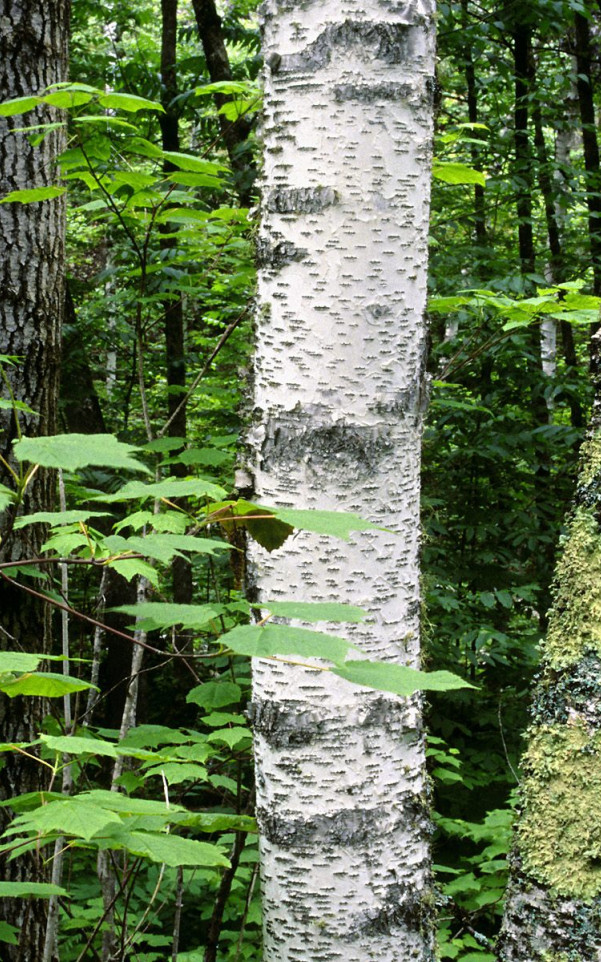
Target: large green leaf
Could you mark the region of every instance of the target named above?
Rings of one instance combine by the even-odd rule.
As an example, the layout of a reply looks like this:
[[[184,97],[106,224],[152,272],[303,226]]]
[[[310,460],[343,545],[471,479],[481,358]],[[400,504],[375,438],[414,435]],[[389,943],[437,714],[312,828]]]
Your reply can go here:
[[[0,512],[4,511],[15,497],[15,492],[10,489],[4,485],[0,483]]]
[[[242,727],[234,727],[230,728],[224,728],[210,733],[207,739],[210,743],[215,744],[224,743],[232,750],[248,744],[252,738],[250,730]]]
[[[116,758],[118,753],[116,745],[110,742],[93,738],[80,737],[76,736],[60,736],[42,735],[41,740],[46,746],[55,751],[63,753],[76,755],[87,754],[93,754]]]
[[[159,482],[145,484],[139,481],[129,482],[113,495],[106,495],[98,496],[92,500],[101,500],[108,503],[138,499],[143,500],[150,498],[159,499],[163,498],[170,499],[193,497],[216,500],[224,497],[225,493],[224,489],[209,481],[202,479],[181,480],[176,478],[169,478]]]
[[[25,96],[3,102],[0,106],[0,116],[12,116],[29,111],[37,106],[40,102],[39,97]]]
[[[35,674],[24,674],[13,681],[0,683],[0,690],[11,698],[23,695],[47,698],[55,698],[94,687],[89,683],[69,676],[47,672],[42,672]]]
[[[407,696],[419,691],[445,691],[475,687],[459,677],[447,671],[424,672],[404,666],[390,663],[365,661],[348,661],[332,669],[333,673],[355,684],[382,691],[386,691],[402,696]]]
[[[214,177],[223,173],[226,168],[222,165],[191,154],[177,152],[163,151],[164,158],[178,168],[183,170],[201,173],[208,174]]]
[[[12,945],[18,945],[19,938],[18,940],[19,929],[16,927],[4,921],[0,921],[0,942]]]
[[[280,602],[265,601],[251,607],[265,609],[275,616],[280,617],[297,619],[307,622],[319,622],[324,621],[344,623],[357,623],[363,621],[368,613],[363,608],[341,603],[319,603],[286,601]]]
[[[66,188],[50,186],[44,186],[36,188],[15,190],[6,195],[0,200],[0,204],[17,202],[20,203],[28,203],[39,202],[53,199],[62,195],[66,192]]]
[[[146,769],[146,776],[158,775],[164,777],[169,785],[173,785],[180,784],[186,781],[206,781],[207,777],[207,769],[201,765],[189,762],[182,761],[181,763],[175,762],[169,762]]]
[[[86,104],[92,100],[93,94],[87,91],[78,90],[70,88],[66,89],[57,90],[45,95],[41,98],[42,102],[61,109],[67,109]]]
[[[34,523],[47,523],[53,526],[57,526],[78,523],[86,523],[90,518],[105,517],[109,516],[108,512],[77,510],[73,509],[62,512],[58,511],[40,511],[15,519],[14,529],[19,529]]]
[[[207,554],[214,555],[217,551],[231,550],[227,542],[200,537],[167,533],[153,533],[145,536],[132,536],[127,538],[117,535],[108,536],[103,542],[111,553],[129,552],[142,554],[168,565],[175,555],[181,556],[182,551],[191,552],[197,554]]]
[[[63,888],[57,885],[48,883],[24,882],[14,882],[0,881],[0,898],[24,898],[28,897],[43,898],[49,898],[53,896],[69,897],[69,893]]]
[[[218,641],[238,654],[261,658],[280,656],[296,656],[302,658],[322,658],[338,664],[342,663],[350,650],[358,650],[354,645],[342,638],[302,628],[267,623],[262,625],[239,626],[222,635]]]
[[[210,681],[194,688],[187,694],[186,701],[194,704],[207,710],[228,706],[239,702],[241,695],[241,688],[237,684],[227,681]]]
[[[105,434],[90,435],[80,434],[68,434],[49,437],[24,438],[14,443],[14,452],[18,460],[38,463],[45,467],[60,468],[73,472],[88,466],[100,466],[139,471],[150,473],[149,469],[134,457],[138,449],[128,444],[118,441],[113,435]]]
[[[433,177],[443,182],[454,185],[469,184],[477,184],[484,187],[486,183],[486,177],[482,172],[461,163],[441,161],[435,161],[432,170]]]
[[[169,628],[179,625],[187,629],[197,629],[206,628],[209,622],[224,613],[224,606],[216,604],[194,605],[181,605],[172,603],[152,602],[145,602],[134,605],[126,605],[113,609],[141,620],[137,624],[143,630],[153,630],[159,628]]]
[[[120,823],[119,815],[112,811],[86,801],[80,797],[74,796],[61,801],[54,801],[17,817],[12,824],[11,830],[20,831],[34,831],[48,834],[56,832],[84,839],[88,841],[96,834],[112,823]]]
[[[161,112],[165,112],[161,104],[155,101],[148,100],[139,96],[123,93],[103,93],[98,98],[100,105],[109,109],[119,109],[128,112],[136,112],[143,109],[147,109]]]
[[[172,867],[186,866],[205,867],[229,867],[229,861],[217,847],[208,843],[161,833],[131,832],[124,842],[124,847],[133,854],[146,857],[155,862],[162,863]]]
[[[178,816],[177,824],[195,828],[201,831],[211,833],[221,831],[238,831],[257,832],[256,820],[249,816],[199,812]]]
[[[98,805],[105,809],[110,809],[124,815],[159,815],[172,814],[176,812],[185,812],[182,806],[172,803],[167,807],[164,801],[131,797],[115,792],[99,789],[93,789],[78,796],[89,803]]]
[[[142,559],[119,559],[109,562],[110,566],[129,582],[135,577],[139,576],[143,577],[155,587],[159,588],[159,576],[157,570],[148,562]]]
[[[35,671],[44,655],[38,654],[10,651],[0,651],[0,674],[8,672],[26,672]]]
[[[275,508],[271,510],[275,517],[294,528],[320,534],[333,536],[348,541],[353,531],[378,530],[379,526],[368,521],[353,513],[332,511]]]

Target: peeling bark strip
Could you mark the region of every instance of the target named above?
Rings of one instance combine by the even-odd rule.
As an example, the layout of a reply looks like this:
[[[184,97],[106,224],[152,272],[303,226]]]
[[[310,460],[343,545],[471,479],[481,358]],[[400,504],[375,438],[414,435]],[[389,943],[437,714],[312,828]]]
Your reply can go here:
[[[503,962],[599,962],[601,956],[601,574],[601,346],[598,334],[593,339],[596,392],[589,438],[581,447],[581,466],[576,496],[557,569],[540,676],[535,693],[521,791],[521,810],[517,825],[508,900],[499,945],[499,959]]]
[[[419,665],[419,459],[424,397],[425,307],[434,58],[434,0],[294,0],[267,0],[263,7],[266,101],[263,125],[264,161],[255,391],[255,424],[250,434],[258,499],[267,504],[354,511],[388,529],[354,535],[349,543],[302,533],[271,555],[254,549],[254,576],[263,598],[349,602],[370,610],[371,622],[349,627],[348,636],[372,658]],[[359,689],[323,672],[259,660],[254,665],[253,705],[265,918],[265,962],[432,962],[433,953],[426,783],[420,701]]]

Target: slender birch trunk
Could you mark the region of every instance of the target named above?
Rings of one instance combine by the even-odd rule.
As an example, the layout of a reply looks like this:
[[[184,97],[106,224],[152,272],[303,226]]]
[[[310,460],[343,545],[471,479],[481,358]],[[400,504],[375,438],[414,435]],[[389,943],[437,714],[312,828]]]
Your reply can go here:
[[[556,575],[541,670],[534,696],[521,791],[521,803],[511,864],[510,886],[498,952],[501,962],[593,962],[601,961],[601,699],[599,676],[601,657],[601,537],[599,508],[601,504],[601,347],[599,334],[593,337],[596,395],[589,437],[581,449],[581,466],[574,507],[569,519]]]
[[[434,0],[367,0],[359,5],[349,0],[268,0],[263,9],[266,96],[258,321],[255,378],[255,424],[250,439],[254,454],[257,498],[261,503],[357,512],[389,529],[354,536],[348,544],[304,533],[269,556],[258,550],[253,559],[259,594],[266,599],[336,600],[362,605],[371,611],[370,623],[356,627],[351,637],[370,657],[413,665],[419,664],[419,476],[421,425],[425,403],[425,307],[434,60]],[[433,958],[428,806],[420,700],[398,699],[355,687],[319,671],[264,661],[255,661],[252,715],[256,739],[257,804],[260,827],[265,923],[265,962],[388,962],[424,962]]]

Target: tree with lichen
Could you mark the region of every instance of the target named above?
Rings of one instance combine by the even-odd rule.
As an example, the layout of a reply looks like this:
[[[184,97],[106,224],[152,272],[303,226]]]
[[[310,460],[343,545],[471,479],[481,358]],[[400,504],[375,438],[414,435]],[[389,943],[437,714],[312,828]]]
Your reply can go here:
[[[543,648],[541,669],[534,695],[527,750],[523,760],[524,776],[520,791],[521,801],[511,865],[510,885],[498,951],[500,962],[592,962],[601,959],[601,488],[601,341],[594,337],[596,394],[588,438],[581,448],[581,465],[574,506],[569,517],[557,568],[547,636]]]
[[[265,74],[264,152],[255,392],[255,423],[250,437],[257,499],[283,507],[354,511],[380,526],[337,546],[317,535],[301,534],[286,550],[253,554],[259,597],[352,602],[370,610],[371,620],[353,627],[352,639],[368,657],[415,667],[419,662],[419,478],[421,429],[425,400],[425,306],[434,59],[434,3],[430,0],[368,0],[359,6],[350,0],[270,0],[263,7]],[[266,961],[427,962],[433,958],[432,893],[428,845],[429,817],[420,698],[401,699],[357,688],[321,670],[262,660],[254,666],[252,715],[255,735],[258,815],[261,843]]]

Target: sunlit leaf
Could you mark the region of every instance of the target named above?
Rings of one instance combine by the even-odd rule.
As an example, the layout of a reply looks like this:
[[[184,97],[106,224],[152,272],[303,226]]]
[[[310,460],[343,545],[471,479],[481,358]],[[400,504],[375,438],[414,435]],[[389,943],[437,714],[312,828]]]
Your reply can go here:
[[[153,862],[163,863],[171,867],[188,866],[201,866],[228,867],[230,863],[217,847],[208,843],[161,833],[132,832],[122,846],[133,854],[149,858]]]
[[[463,185],[477,184],[484,187],[486,183],[486,177],[482,172],[461,163],[439,161],[435,161],[432,170],[432,175],[436,179],[449,184],[458,185],[465,184]]]
[[[223,605],[217,604],[193,605],[157,602],[145,602],[137,604],[120,606],[114,610],[130,615],[134,618],[139,619],[138,626],[146,630],[153,630],[159,628],[167,629],[179,625],[186,629],[199,629],[206,628],[209,622],[223,614],[225,610]]]
[[[241,697],[241,689],[237,684],[227,681],[210,681],[194,688],[187,694],[186,699],[187,703],[192,703],[207,710],[223,707],[237,703]]]
[[[89,738],[74,736],[60,736],[42,735],[41,740],[47,747],[55,751],[63,753],[76,755],[87,754],[93,754],[116,758],[117,756],[117,746],[110,742],[93,738]]]
[[[161,112],[165,112],[161,104],[155,101],[148,100],[139,96],[123,93],[107,93],[99,96],[98,101],[102,107],[110,109],[119,109],[128,112],[136,112],[143,109],[147,109]]]
[[[36,654],[12,651],[0,651],[0,673],[11,672],[24,672],[35,671],[44,656],[41,654]]]
[[[128,444],[118,441],[113,435],[105,434],[88,435],[75,433],[48,437],[24,438],[15,442],[13,451],[18,460],[38,463],[45,467],[59,468],[73,472],[88,466],[102,466],[150,473],[149,469],[134,457],[138,449]]]
[[[53,896],[70,897],[68,892],[64,888],[50,883],[24,882],[18,882],[0,881],[0,898],[25,898],[29,897],[40,898],[49,898]]]
[[[25,695],[49,698],[54,698],[95,687],[87,682],[64,675],[44,672],[35,674],[24,674],[13,681],[0,683],[0,690],[10,697]]]
[[[357,650],[355,646],[345,639],[306,629],[268,623],[264,625],[239,626],[221,635],[219,642],[238,654],[261,658],[279,656],[296,656],[302,658],[321,658],[337,663],[341,663],[350,650]]]
[[[285,601],[263,601],[251,607],[268,610],[273,616],[302,620],[306,622],[318,622],[325,621],[345,623],[355,623],[363,621],[368,613],[363,608],[341,603],[320,603]]]
[[[0,104],[0,116],[12,116],[29,111],[37,106],[41,102],[39,97],[25,96],[6,101]]]
[[[459,677],[447,671],[423,672],[409,667],[391,663],[365,661],[349,661],[332,669],[333,673],[355,684],[403,696],[407,696],[418,691],[447,691],[475,687]]]
[[[0,204],[17,202],[23,204],[50,200],[58,197],[62,195],[66,192],[66,188],[51,186],[43,186],[36,188],[16,190],[6,195],[0,200]]]
[[[130,500],[145,500],[149,498],[163,498],[170,499],[195,497],[217,500],[225,495],[224,489],[209,481],[202,479],[181,480],[176,478],[169,478],[162,481],[148,484],[136,481],[127,484],[114,494],[98,496],[93,500],[101,500],[109,503]]]

